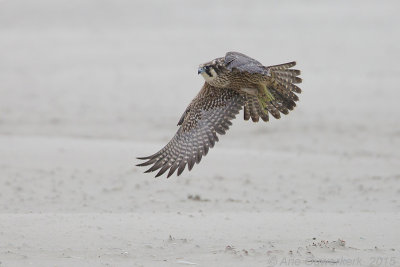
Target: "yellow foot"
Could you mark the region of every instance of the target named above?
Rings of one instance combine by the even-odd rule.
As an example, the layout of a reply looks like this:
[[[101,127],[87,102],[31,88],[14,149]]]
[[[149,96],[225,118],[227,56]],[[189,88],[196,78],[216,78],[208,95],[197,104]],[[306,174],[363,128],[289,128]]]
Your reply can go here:
[[[268,104],[275,99],[271,93],[268,89],[265,84],[260,84],[258,89],[258,99],[261,105],[264,109],[266,109]]]

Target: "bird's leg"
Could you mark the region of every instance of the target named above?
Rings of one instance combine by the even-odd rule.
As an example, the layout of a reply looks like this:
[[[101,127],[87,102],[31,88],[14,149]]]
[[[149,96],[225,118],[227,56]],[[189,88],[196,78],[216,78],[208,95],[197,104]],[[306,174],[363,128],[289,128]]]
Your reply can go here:
[[[262,107],[265,109],[267,108],[267,104],[274,100],[274,98],[270,91],[268,89],[266,85],[267,84],[261,83],[258,86],[258,99]]]

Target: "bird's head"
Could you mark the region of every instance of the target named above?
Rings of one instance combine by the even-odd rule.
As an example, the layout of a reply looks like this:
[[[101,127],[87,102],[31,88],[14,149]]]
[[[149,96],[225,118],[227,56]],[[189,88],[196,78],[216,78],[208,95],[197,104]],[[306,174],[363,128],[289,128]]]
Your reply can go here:
[[[217,74],[216,70],[213,65],[211,65],[203,64],[199,66],[198,70],[198,74],[201,74],[206,81],[210,81],[216,78],[218,74]]]
[[[220,67],[219,62],[216,61],[218,60],[214,60],[210,62],[209,62],[199,65],[198,72],[198,74],[201,74],[206,81],[209,82],[215,79],[219,75],[220,71]]]

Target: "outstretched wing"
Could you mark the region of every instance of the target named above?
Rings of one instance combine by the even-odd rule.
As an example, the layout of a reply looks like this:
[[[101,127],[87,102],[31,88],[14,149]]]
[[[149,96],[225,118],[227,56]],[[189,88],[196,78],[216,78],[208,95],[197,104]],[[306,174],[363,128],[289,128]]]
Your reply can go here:
[[[209,148],[212,148],[218,140],[217,133],[223,135],[229,128],[231,124],[230,120],[234,119],[241,109],[245,100],[243,96],[237,92],[230,89],[213,87],[205,83],[200,92],[187,108],[179,122],[180,127],[175,135],[172,139],[163,149],[151,156],[139,158],[147,161],[136,166],[142,166],[153,165],[145,172],[151,172],[160,169],[156,176],[157,177],[169,170],[167,177],[171,176],[178,168],[178,176],[182,173],[187,163],[189,171],[193,168],[194,163],[199,163],[202,157],[208,153]]]
[[[268,69],[265,69],[263,65],[258,61],[241,53],[237,52],[227,52],[225,56],[225,63],[226,67],[230,70],[236,69],[242,72],[254,73],[258,73],[264,75],[268,75]]]

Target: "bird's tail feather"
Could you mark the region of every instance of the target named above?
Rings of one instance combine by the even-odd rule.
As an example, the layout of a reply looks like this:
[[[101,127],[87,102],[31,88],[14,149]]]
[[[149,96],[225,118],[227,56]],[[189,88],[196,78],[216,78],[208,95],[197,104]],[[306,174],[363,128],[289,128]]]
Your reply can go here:
[[[301,89],[295,85],[302,82],[302,78],[298,77],[301,73],[301,70],[291,69],[290,68],[296,65],[296,61],[283,64],[269,67],[270,73],[272,80],[267,87],[269,91],[270,91],[274,98],[271,102],[274,107],[284,114],[288,114],[290,110],[293,110],[296,105],[295,102],[299,100],[298,96],[294,93],[301,93]]]
[[[264,121],[268,121],[268,113],[269,113],[278,120],[280,117],[280,113],[287,114],[296,107],[296,103],[299,99],[296,93],[301,93],[301,89],[296,84],[302,83],[302,79],[298,77],[301,73],[300,70],[290,68],[296,65],[296,61],[283,64],[263,67],[269,72],[270,76],[266,76],[266,84],[267,94],[261,99],[248,95],[244,108],[244,119],[247,120],[251,117],[254,122],[258,121],[260,116]]]

